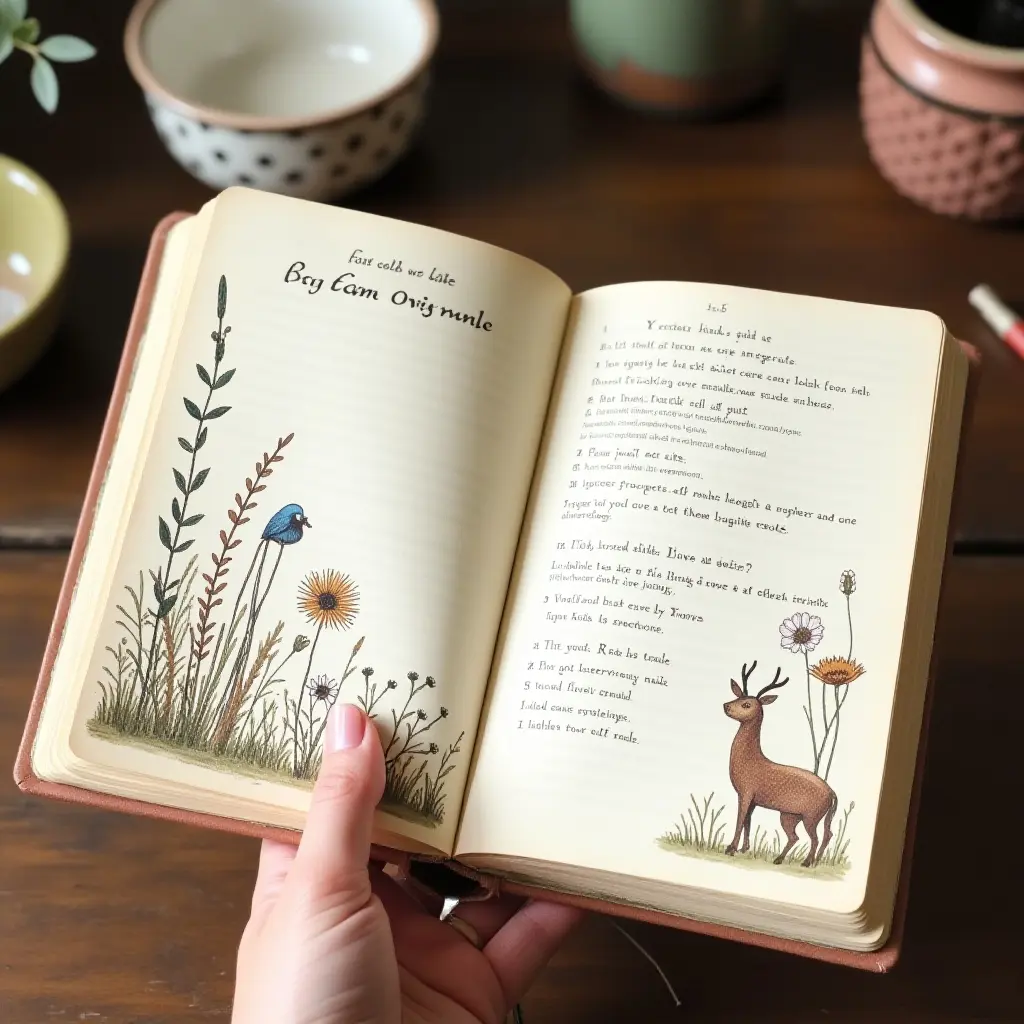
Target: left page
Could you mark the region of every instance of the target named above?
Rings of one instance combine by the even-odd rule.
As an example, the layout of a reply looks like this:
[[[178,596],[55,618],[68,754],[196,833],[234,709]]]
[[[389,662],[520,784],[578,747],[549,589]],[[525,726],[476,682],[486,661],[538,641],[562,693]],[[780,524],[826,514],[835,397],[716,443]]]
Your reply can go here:
[[[189,293],[179,297],[157,384],[131,395],[53,675],[41,733],[62,737],[59,778],[117,794],[287,827],[300,827],[320,761],[326,712],[336,700],[363,704],[378,723],[389,769],[376,840],[449,853],[570,299],[569,288],[540,266],[502,250],[425,227],[233,188],[215,199]]]

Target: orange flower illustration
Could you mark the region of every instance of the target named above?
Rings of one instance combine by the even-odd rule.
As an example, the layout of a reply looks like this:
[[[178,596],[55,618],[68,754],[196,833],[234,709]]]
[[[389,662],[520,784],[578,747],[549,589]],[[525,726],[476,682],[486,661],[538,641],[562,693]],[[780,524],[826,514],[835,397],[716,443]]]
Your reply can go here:
[[[834,657],[823,659],[810,668],[810,674],[825,684],[837,686],[851,683],[865,673],[865,667],[853,660],[842,657]]]

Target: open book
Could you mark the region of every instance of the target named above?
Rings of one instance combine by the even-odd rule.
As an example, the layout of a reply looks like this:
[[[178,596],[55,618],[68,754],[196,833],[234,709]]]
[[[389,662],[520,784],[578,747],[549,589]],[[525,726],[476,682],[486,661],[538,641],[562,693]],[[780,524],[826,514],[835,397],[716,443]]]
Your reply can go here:
[[[656,282],[607,286],[576,295],[553,273],[512,253],[426,227],[243,189],[231,189],[159,233],[16,775],[24,789],[235,828],[300,830],[320,761],[325,718],[335,700],[361,704],[378,724],[388,769],[375,840],[388,849],[448,859],[505,885],[769,944],[791,942],[860,965],[890,941],[921,736],[968,371],[967,357],[933,314],[708,284]]]

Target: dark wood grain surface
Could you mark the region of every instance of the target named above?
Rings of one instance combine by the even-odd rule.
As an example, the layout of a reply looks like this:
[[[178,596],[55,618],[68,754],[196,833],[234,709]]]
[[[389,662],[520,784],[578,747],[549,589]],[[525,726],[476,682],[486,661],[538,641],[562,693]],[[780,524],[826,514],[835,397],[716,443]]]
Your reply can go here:
[[[800,16],[788,91],[778,101],[731,123],[693,124],[634,116],[595,96],[575,72],[559,3],[447,5],[430,120],[418,149],[388,179],[348,201],[355,207],[444,227],[514,249],[555,269],[577,288],[646,277],[710,280],[932,309],[986,356],[976,419],[968,446],[961,551],[951,570],[952,615],[941,641],[941,664],[904,959],[891,976],[878,977],[672,932],[630,925],[680,990],[684,1009],[676,1011],[650,966],[605,919],[591,919],[550,965],[524,1004],[528,1024],[598,1024],[605,1021],[908,1022],[1024,1021],[1022,898],[1017,842],[1019,627],[1024,559],[982,554],[1024,555],[1024,369],[991,337],[966,304],[968,288],[985,279],[1010,298],[1024,299],[1024,232],[949,222],[921,212],[892,193],[869,164],[860,136],[856,103],[858,40],[867,6],[856,0]],[[257,851],[255,842],[24,798],[8,780],[0,784],[0,1022],[16,1024],[66,1020],[150,1024],[229,1019],[235,947],[247,913]],[[27,92],[27,71],[9,60],[0,70],[0,148],[40,170],[63,196],[73,224],[74,250],[65,314],[53,349],[21,385],[0,397],[0,548],[65,547],[77,516],[151,228],[169,210],[196,208],[211,195],[165,155],[119,53],[127,1],[37,0],[34,10],[53,31],[77,32],[101,46],[98,60],[62,70],[64,100],[55,119],[38,112]],[[0,756],[13,760],[63,570],[64,551],[0,550]]]
[[[1020,825],[1005,812],[1018,803],[1020,723],[1006,685],[1020,678],[1018,609],[1024,588],[1024,559],[960,558],[950,570],[950,626],[941,640],[941,659],[904,957],[891,976],[878,976],[656,928],[629,925],[630,930],[658,960],[682,997],[685,1009],[677,1012],[648,962],[604,919],[593,918],[565,945],[524,1002],[528,1024],[596,1024],[621,1021],[786,1022],[825,1020],[878,1024],[1024,1020],[1024,993],[1019,980],[1024,954],[1024,890],[1015,858]],[[256,841],[26,798],[5,778],[0,786],[0,1018],[6,1024],[40,1024],[51,1020],[146,1024],[228,1020],[236,945],[247,915],[258,849]],[[5,656],[0,698],[0,750],[11,759],[30,697],[64,563],[61,553],[0,553],[0,648]]]
[[[967,504],[959,536],[973,541],[1024,540],[1024,450],[1020,443],[1019,399],[1024,390],[1024,368],[988,332],[966,303],[969,287],[985,279],[1011,298],[1024,298],[1024,232],[954,223],[923,212],[892,193],[871,166],[861,139],[857,110],[858,39],[867,8],[855,2],[803,15],[797,28],[789,86],[780,100],[738,120],[704,125],[639,117],[607,102],[582,83],[575,68],[559,3],[447,12],[429,122],[417,150],[384,181],[347,201],[354,206],[464,233],[518,251],[556,270],[577,289],[632,279],[697,279],[926,308],[944,317],[953,332],[980,345],[987,363],[967,464]],[[49,0],[46,21],[94,40],[102,50],[96,61],[63,69],[64,100],[54,119],[35,108],[13,58],[0,70],[2,147],[35,167],[55,185],[67,205],[74,231],[74,254],[65,319],[54,349],[23,384],[0,399],[0,524],[45,521],[71,528],[77,516],[150,230],[171,209],[195,209],[211,196],[165,154],[119,52],[126,0],[84,5],[70,0]]]

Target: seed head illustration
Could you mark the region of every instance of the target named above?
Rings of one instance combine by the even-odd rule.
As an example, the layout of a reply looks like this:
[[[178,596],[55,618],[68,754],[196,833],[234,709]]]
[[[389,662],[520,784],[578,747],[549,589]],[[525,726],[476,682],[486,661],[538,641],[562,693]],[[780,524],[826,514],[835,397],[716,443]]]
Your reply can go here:
[[[301,506],[297,504],[287,504],[270,518],[262,534],[262,540],[267,541],[275,541],[282,545],[288,545],[296,543],[303,538],[303,528],[312,528]]]

